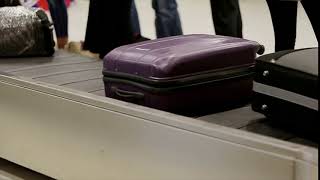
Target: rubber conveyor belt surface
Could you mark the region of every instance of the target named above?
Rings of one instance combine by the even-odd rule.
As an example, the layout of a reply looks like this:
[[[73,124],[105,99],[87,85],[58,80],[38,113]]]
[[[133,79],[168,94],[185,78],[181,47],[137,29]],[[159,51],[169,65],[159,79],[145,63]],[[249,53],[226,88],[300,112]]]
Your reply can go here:
[[[68,87],[82,91],[89,92],[99,95],[104,95],[104,88],[102,80],[102,61],[100,60],[85,57],[75,54],[64,51],[57,51],[53,57],[40,57],[36,58],[32,57],[28,58],[16,58],[0,59],[0,72],[11,75],[21,77],[34,79],[34,80],[51,84]]]

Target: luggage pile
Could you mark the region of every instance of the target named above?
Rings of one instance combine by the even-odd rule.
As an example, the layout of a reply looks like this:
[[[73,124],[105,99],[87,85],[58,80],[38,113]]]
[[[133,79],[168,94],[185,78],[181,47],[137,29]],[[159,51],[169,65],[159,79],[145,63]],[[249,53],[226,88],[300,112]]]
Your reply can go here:
[[[253,110],[263,114],[277,126],[281,127],[305,137],[311,137],[314,141],[317,126],[318,104],[318,48],[314,48],[284,51],[261,56],[257,58],[256,54],[263,54],[264,50],[263,46],[256,42],[238,38],[206,35],[184,35],[143,42],[120,47],[110,52],[104,59],[104,67],[103,71],[106,96],[117,99],[182,115],[195,116],[223,111],[251,103]],[[307,123],[301,123],[302,119]]]

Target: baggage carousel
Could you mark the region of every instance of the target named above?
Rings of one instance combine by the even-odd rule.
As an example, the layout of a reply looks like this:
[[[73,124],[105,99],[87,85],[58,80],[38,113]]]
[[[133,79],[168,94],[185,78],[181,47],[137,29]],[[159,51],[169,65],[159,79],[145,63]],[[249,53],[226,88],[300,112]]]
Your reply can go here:
[[[64,51],[57,51],[53,57],[29,58],[18,58],[0,59],[0,73],[18,77],[29,78],[36,81],[52,84],[77,90],[90,93],[101,96],[104,96],[104,87],[102,79],[102,61],[100,60],[85,57]],[[309,145],[314,147],[318,147],[317,143],[311,141],[297,136],[278,128],[273,127],[264,116],[251,110],[250,106],[246,106],[240,108],[224,112],[206,115],[196,118],[198,119],[225,126],[252,132],[288,141]]]
[[[4,92],[1,96],[8,105],[0,103],[0,105],[3,109],[2,113],[6,114],[2,118],[11,116],[6,107],[13,107],[13,103],[4,97],[6,93],[15,93],[16,99],[25,99],[21,93],[23,89],[30,90],[26,95],[31,96],[37,99],[45,100],[45,97],[39,97],[43,94],[50,96],[56,96],[71,101],[84,103],[88,106],[94,106],[98,108],[103,108],[107,107],[102,103],[109,103],[107,111],[111,111],[135,118],[147,119],[161,124],[168,125],[193,132],[206,135],[206,126],[213,126],[215,130],[219,131],[218,136],[225,140],[233,141],[236,136],[246,139],[244,144],[251,144],[259,143],[258,141],[266,141],[261,143],[269,144],[273,144],[279,148],[283,146],[305,148],[310,148],[312,152],[317,152],[318,144],[273,126],[263,115],[253,112],[249,105],[228,111],[192,118],[184,117],[123,102],[104,97],[104,87],[102,79],[102,60],[94,59],[63,51],[57,51],[53,57],[23,58],[5,58],[0,59],[0,92]],[[32,164],[30,168],[55,178],[71,178],[76,176],[61,174],[61,170],[51,169],[47,168],[41,169],[41,162],[32,163],[17,151],[10,154],[0,145],[0,157],[18,163],[24,166],[29,166],[28,163]],[[76,117],[71,117],[78,112],[73,107],[69,109],[65,105],[66,109],[57,112],[65,112],[73,122],[76,130],[77,128]],[[193,124],[189,128],[189,124],[195,123],[203,128],[203,133],[199,133],[198,130],[192,130]],[[22,108],[28,109],[28,102],[20,102]],[[52,102],[52,104],[42,104],[48,108],[53,107],[57,102]],[[14,125],[7,124],[6,119],[0,120],[0,122],[5,124],[9,128]],[[90,130],[89,130],[80,135],[85,140]],[[21,88],[19,89],[10,91],[9,85]],[[262,146],[273,152],[278,148]],[[29,112],[43,114],[39,107],[39,112],[34,109]],[[4,133],[0,142],[6,142],[4,137],[9,134]],[[251,135],[256,138],[255,143],[251,142]],[[50,127],[54,128],[58,124],[52,123]],[[170,124],[169,119],[175,119],[173,124]],[[225,131],[229,132],[233,135],[224,135]],[[24,149],[23,145],[16,145],[20,149]],[[34,92],[41,94],[36,98]],[[255,149],[263,145],[254,145]],[[316,170],[318,166],[317,161],[315,161]],[[31,101],[29,106],[35,106]],[[38,155],[31,153],[30,157]],[[233,177],[222,175],[218,177]],[[49,166],[52,167],[57,164],[54,163]],[[241,132],[249,132],[249,134],[244,134]],[[46,113],[50,116],[51,111]],[[74,163],[79,160],[73,159]],[[100,113],[97,112],[93,118]],[[65,127],[71,126],[67,123]],[[97,123],[97,121],[92,121],[92,123]],[[84,130],[79,127],[79,131]],[[241,129],[234,131],[231,129]],[[40,129],[38,135],[41,136]],[[113,177],[111,176],[101,176],[104,177]],[[8,143],[12,146],[16,146],[15,145]],[[93,112],[89,112],[88,116]],[[258,134],[257,138],[254,134]],[[20,140],[16,142],[24,142]],[[120,142],[118,146],[122,146]],[[284,145],[281,143],[289,143]],[[33,147],[36,149],[41,147]],[[41,128],[42,124],[38,126]]]

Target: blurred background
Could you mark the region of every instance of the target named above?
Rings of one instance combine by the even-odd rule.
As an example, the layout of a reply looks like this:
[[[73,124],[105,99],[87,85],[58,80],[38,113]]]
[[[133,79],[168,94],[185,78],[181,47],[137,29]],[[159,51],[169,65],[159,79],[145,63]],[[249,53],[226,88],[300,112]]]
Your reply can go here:
[[[266,52],[274,52],[274,38],[272,26],[271,17],[265,0],[240,0],[240,2],[243,24],[243,30],[244,38],[257,41],[266,46]],[[214,34],[214,31],[209,0],[177,0],[184,34],[201,33],[210,34]],[[85,32],[88,12],[89,0],[77,0],[69,7],[69,37],[70,41],[79,41],[84,39]],[[311,47],[318,46],[316,39],[309,20],[301,4],[299,4],[298,12],[297,31],[296,48]],[[152,39],[156,37],[155,34],[154,18],[155,18],[154,12],[151,6],[151,0],[135,0],[140,20],[142,35]]]

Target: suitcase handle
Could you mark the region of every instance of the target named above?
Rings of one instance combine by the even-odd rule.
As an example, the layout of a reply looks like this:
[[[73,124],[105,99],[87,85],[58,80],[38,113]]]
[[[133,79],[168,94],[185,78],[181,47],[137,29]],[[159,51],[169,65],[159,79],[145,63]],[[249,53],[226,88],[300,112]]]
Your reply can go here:
[[[144,94],[143,93],[128,91],[119,89],[119,88],[113,86],[112,88],[111,86],[111,91],[115,93],[117,96],[125,98],[136,99],[142,99],[144,98]]]

